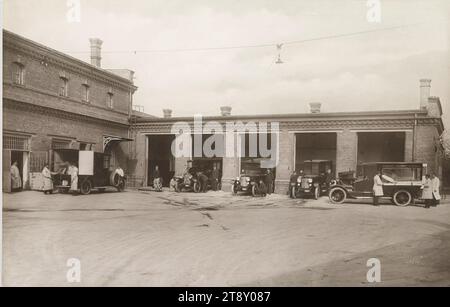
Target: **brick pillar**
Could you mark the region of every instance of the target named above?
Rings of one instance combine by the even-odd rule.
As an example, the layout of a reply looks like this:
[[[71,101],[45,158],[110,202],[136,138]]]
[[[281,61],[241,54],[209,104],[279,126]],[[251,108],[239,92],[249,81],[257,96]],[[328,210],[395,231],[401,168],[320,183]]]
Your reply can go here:
[[[240,164],[239,166],[240,160],[237,153],[239,152],[238,141],[239,136],[237,134],[233,134],[230,136],[226,135],[225,138],[231,136],[233,139],[234,145],[234,156],[227,157],[226,154],[223,158],[222,171],[222,190],[227,192],[231,192],[231,181],[236,178],[239,174]],[[227,143],[225,140],[225,144]]]
[[[295,142],[294,143],[295,133],[290,133],[286,130],[282,130],[279,134],[279,159],[278,164],[276,168],[275,193],[280,194],[287,194],[289,188],[289,184],[290,176],[294,169],[294,156],[295,150],[294,146]]]
[[[189,157],[176,157],[175,160],[175,174],[176,176],[180,176],[184,173],[184,169],[185,170],[189,160],[191,160],[191,158]]]
[[[407,162],[412,162],[413,160],[413,132],[411,131],[406,131],[405,134],[404,154],[404,161]]]
[[[135,187],[141,187],[146,185],[147,170],[148,164],[148,143],[146,134],[137,133],[133,142],[136,144],[132,144],[132,157],[134,158],[128,160],[128,172],[129,178],[127,181],[127,185]]]
[[[345,130],[337,133],[337,143],[336,166],[336,171],[337,173],[351,170],[356,171],[357,161],[357,132],[352,132],[348,130]]]

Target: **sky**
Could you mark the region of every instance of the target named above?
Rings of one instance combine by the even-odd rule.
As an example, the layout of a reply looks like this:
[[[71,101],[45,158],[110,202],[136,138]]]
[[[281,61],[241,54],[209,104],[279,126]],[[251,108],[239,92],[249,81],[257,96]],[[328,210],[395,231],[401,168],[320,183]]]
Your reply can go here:
[[[4,0],[3,28],[53,48],[89,62],[89,38],[97,37],[103,40],[102,68],[127,68],[135,71],[137,90],[133,103],[143,106],[146,113],[162,116],[162,108],[173,109],[173,116],[187,116],[195,114],[220,115],[220,106],[232,106],[232,114],[300,113],[309,111],[308,102],[322,102],[322,112],[417,109],[419,105],[419,78],[432,78],[431,95],[440,97],[444,112],[444,124],[450,128],[450,59],[449,55],[450,35],[449,19],[450,0],[380,0],[379,22],[368,19],[368,0],[244,0],[128,0],[80,0],[80,22],[71,22],[67,17],[70,8],[67,0]],[[280,55],[284,64],[276,64],[278,52],[275,44],[283,44]],[[247,48],[215,49],[221,47],[255,46],[264,46]],[[358,35],[337,37],[332,36],[369,31]],[[322,37],[328,38],[319,40],[303,41]]]

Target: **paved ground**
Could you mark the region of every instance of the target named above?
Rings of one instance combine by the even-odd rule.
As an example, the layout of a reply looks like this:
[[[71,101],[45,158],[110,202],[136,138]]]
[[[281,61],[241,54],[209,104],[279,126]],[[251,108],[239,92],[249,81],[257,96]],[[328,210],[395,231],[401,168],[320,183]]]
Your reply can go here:
[[[354,203],[342,205],[331,205],[326,198],[315,201],[290,200],[287,196],[275,195],[265,198],[253,198],[246,196],[235,196],[222,192],[209,192],[205,194],[129,191],[122,193],[115,192],[83,196],[58,195],[45,196],[37,191],[3,195],[3,281],[4,285],[71,285],[66,280],[67,258],[78,258],[81,262],[81,283],[76,285],[117,286],[121,285],[150,286],[294,286],[367,285],[367,259],[377,257],[381,262],[381,282],[378,286],[404,285],[409,286],[428,285],[450,286],[450,204],[446,203],[432,209],[417,207],[398,208],[389,204],[375,208],[366,203]]]

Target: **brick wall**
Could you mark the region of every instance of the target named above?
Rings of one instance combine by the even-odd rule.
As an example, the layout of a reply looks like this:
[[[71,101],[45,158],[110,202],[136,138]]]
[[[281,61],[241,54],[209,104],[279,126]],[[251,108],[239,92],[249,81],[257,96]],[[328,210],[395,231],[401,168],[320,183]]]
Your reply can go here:
[[[352,170],[356,171],[357,155],[357,133],[347,129],[343,131],[338,133],[337,134],[337,140],[336,163],[336,173]]]

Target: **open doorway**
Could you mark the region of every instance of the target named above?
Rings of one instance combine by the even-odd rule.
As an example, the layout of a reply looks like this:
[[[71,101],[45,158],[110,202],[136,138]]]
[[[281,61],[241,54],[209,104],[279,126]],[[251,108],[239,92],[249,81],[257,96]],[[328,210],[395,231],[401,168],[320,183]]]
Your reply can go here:
[[[175,159],[172,153],[171,148],[172,143],[175,138],[175,135],[148,135],[148,156],[147,185],[149,186],[153,185],[153,174],[156,166],[158,166],[160,174],[162,178],[163,182],[163,186],[168,187],[170,183],[170,179],[174,176],[175,170]]]
[[[304,169],[304,165],[305,161],[318,160],[330,160],[332,167],[332,172],[335,173],[336,169],[336,157],[337,135],[334,131],[329,133],[297,133],[296,136],[295,166],[295,170],[298,171]]]

